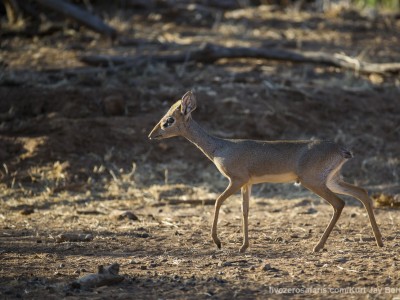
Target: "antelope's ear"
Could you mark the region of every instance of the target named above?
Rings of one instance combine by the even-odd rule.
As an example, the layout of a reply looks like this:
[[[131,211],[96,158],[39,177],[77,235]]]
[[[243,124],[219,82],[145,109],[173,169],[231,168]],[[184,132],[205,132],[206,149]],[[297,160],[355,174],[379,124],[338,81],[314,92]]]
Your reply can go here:
[[[196,99],[192,91],[188,91],[182,98],[181,105],[181,113],[185,116],[185,120],[186,119],[190,116],[191,112],[195,110],[196,108]]]

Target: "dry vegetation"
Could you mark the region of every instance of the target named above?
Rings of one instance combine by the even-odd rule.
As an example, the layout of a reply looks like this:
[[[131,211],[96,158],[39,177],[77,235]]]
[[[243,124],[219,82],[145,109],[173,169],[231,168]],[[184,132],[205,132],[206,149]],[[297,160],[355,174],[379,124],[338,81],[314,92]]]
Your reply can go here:
[[[149,61],[133,66],[110,64],[104,67],[88,66],[79,59],[84,55],[128,56],[169,54],[196,49],[206,42],[228,47],[239,46],[340,53],[374,63],[400,62],[400,19],[395,14],[370,16],[351,10],[337,10],[324,13],[264,6],[225,10],[214,8],[179,5],[175,7],[156,7],[150,10],[100,10],[106,21],[120,32],[118,39],[113,42],[77,25],[62,23],[55,32],[33,35],[17,33],[2,20],[0,50],[0,298],[59,298],[65,296],[103,298],[244,298],[286,297],[271,288],[293,288],[297,298],[310,298],[301,289],[310,288],[316,298],[341,298],[346,291],[353,298],[387,299],[400,296],[399,258],[400,228],[399,198],[400,192],[400,78],[398,73],[368,74],[317,64],[298,64],[256,59],[222,59],[210,64],[189,61],[177,64]],[[224,249],[216,250],[209,235],[213,201],[228,183],[195,147],[180,138],[153,143],[146,135],[166,109],[188,89],[195,89],[199,105],[194,117],[216,136],[263,139],[330,139],[348,145],[356,157],[345,165],[343,175],[347,180],[366,187],[376,200],[376,216],[386,243],[383,249],[376,248],[365,211],[357,201],[346,198],[347,205],[323,252],[311,253],[330,217],[331,207],[302,188],[291,185],[260,185],[255,188],[250,210],[250,249],[246,255],[240,254],[240,200],[237,195],[223,205],[219,230]],[[123,282],[98,287],[78,285],[78,277],[97,272],[99,265],[109,266],[117,262]],[[341,294],[328,288],[343,288]]]

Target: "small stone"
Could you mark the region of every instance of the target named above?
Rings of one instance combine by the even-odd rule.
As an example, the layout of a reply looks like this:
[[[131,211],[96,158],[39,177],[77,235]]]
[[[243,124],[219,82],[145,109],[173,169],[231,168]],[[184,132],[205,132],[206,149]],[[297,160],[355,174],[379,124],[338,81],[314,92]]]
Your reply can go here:
[[[143,233],[136,233],[135,235],[140,238],[147,238],[151,236],[147,233],[145,232]]]
[[[219,267],[224,267],[233,265],[231,264],[233,263],[226,261],[226,262],[220,261],[218,264]]]
[[[312,208],[308,208],[308,210],[302,213],[305,214],[314,214],[318,212],[316,209],[311,207]]]
[[[24,207],[21,211],[20,213],[23,215],[29,215],[33,213],[34,213],[34,208],[30,206],[26,207]]]
[[[350,215],[351,218],[355,218],[357,215],[357,213],[353,213]]]
[[[64,262],[63,264],[62,262],[59,266],[59,268],[64,268],[65,266]]]
[[[272,268],[270,264],[265,264],[261,266],[261,270],[271,272],[278,272],[279,270],[273,267]]]
[[[180,276],[178,275],[174,275],[173,278],[175,280],[179,280],[180,278]]]
[[[139,219],[132,211],[114,210],[110,213],[110,217],[116,219],[120,221],[126,219],[136,221],[140,220]]]
[[[348,259],[344,257],[340,257],[336,259],[333,261],[340,263],[344,263],[348,261]]]
[[[361,281],[368,280],[368,278],[366,277],[360,277],[356,280]]]

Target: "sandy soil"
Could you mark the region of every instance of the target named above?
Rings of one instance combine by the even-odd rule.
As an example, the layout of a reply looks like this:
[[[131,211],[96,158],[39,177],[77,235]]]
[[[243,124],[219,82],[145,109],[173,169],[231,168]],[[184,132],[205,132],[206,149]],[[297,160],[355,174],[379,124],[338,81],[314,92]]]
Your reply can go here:
[[[207,42],[230,46],[276,47],[333,53],[341,52],[373,62],[400,61],[400,21],[394,17],[369,18],[355,12],[335,11],[325,14],[262,7],[197,13],[190,10],[127,11],[111,14],[108,20],[121,31],[123,38],[142,42],[128,46],[120,41],[111,43],[86,30],[67,27],[50,35],[36,37],[8,35],[0,40],[0,192],[0,296],[5,299],[24,298],[77,298],[168,299],[285,298],[288,294],[296,298],[397,299],[400,295],[399,261],[400,215],[396,207],[400,201],[400,100],[399,75],[359,74],[321,65],[299,64],[249,59],[221,60],[213,64],[188,63],[183,65],[149,64],[134,69],[87,67],[78,58],[83,54],[136,55],[146,53],[183,51]],[[216,249],[209,235],[214,201],[228,182],[194,146],[180,138],[151,143],[146,136],[169,106],[189,89],[194,89],[198,98],[198,107],[193,117],[212,133],[224,137],[264,139],[329,139],[348,145],[356,156],[342,168],[345,180],[366,187],[371,195],[385,205],[374,210],[384,238],[385,248],[376,247],[365,209],[355,199],[345,198],[347,205],[323,252],[311,252],[329,221],[332,211],[329,205],[300,186],[267,184],[254,186],[250,209],[250,247],[245,255],[238,252],[241,242],[241,216],[239,194],[227,200],[221,210],[219,230],[223,250]],[[118,263],[124,280],[117,284],[87,289],[71,284],[80,277],[97,271],[98,266]],[[57,240],[57,236],[69,233],[90,235],[93,239],[77,242]]]

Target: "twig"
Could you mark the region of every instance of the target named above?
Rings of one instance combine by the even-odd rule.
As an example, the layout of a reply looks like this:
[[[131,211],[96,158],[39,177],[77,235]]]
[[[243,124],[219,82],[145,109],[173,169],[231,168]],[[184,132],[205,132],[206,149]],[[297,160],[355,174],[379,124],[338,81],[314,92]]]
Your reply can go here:
[[[337,266],[337,268],[339,268],[341,270],[349,271],[350,272],[359,273],[359,271],[351,269],[340,267],[342,266]]]

